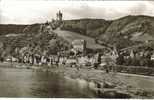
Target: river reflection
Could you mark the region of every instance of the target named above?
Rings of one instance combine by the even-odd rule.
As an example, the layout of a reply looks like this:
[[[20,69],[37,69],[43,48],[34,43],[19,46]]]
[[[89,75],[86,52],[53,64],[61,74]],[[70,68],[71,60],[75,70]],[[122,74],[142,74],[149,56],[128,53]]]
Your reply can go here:
[[[96,97],[95,93],[92,91],[90,87],[94,87],[94,85],[93,83],[89,83],[83,80],[66,78],[65,76],[65,78],[59,75],[53,73],[47,72],[38,72],[27,69],[23,69],[7,68],[0,68],[0,96],[3,97],[42,97],[49,98],[47,97],[64,98],[87,98]]]

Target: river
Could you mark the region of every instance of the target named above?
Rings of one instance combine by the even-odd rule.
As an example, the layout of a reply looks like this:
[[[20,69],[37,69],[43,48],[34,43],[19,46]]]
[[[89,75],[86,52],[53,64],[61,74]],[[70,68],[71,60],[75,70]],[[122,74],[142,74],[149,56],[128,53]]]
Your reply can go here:
[[[25,97],[50,98],[92,98],[97,97],[97,96],[91,87],[94,87],[94,84],[92,83],[87,82],[83,80],[78,79],[74,79],[66,78],[62,76],[50,72],[46,72],[34,71],[29,69],[25,69],[7,68],[0,68],[0,97]]]

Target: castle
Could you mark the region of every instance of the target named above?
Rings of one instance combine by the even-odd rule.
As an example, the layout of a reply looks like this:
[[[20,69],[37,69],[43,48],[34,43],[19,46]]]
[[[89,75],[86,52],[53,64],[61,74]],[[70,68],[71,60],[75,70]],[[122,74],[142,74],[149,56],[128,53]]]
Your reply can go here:
[[[56,20],[58,23],[62,23],[63,18],[62,20],[63,15],[61,11],[60,11],[56,13]]]

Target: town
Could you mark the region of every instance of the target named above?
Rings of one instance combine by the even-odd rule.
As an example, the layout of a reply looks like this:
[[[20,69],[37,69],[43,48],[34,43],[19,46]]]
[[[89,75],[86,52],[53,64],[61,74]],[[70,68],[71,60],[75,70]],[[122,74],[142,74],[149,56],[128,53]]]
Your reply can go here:
[[[93,39],[93,41],[97,44],[95,45],[100,45],[99,47],[95,48],[90,48],[86,45],[88,45],[88,41],[78,38],[71,41],[69,48],[62,48],[61,46],[60,50],[53,54],[48,53],[45,51],[40,53],[28,51],[28,47],[24,47],[19,51],[23,53],[20,56],[16,57],[12,55],[9,55],[2,58],[1,56],[1,60],[3,62],[12,62],[10,63],[16,62],[21,63],[38,66],[40,67],[44,65],[47,67],[53,67],[53,65],[59,66],[74,67],[78,69],[82,68],[99,69],[103,69],[107,72],[111,71],[128,72],[139,74],[139,73],[149,75],[154,75],[153,71],[154,59],[154,49],[149,46],[149,44],[153,43],[154,40],[152,38],[148,38],[151,36],[145,36],[149,39],[146,39],[144,44],[138,45],[133,46],[121,49],[120,49],[113,45],[109,44],[103,44],[102,40],[97,39]],[[62,27],[64,23],[63,18],[63,14],[60,10],[56,15],[56,19],[52,19],[51,21],[48,21],[40,26],[39,31],[39,35],[43,34],[52,36],[51,42],[53,42],[58,36],[54,30],[61,30]],[[29,26],[28,26],[24,28],[23,32],[27,33],[26,32],[29,28]],[[145,71],[141,72],[139,71],[146,68],[146,73]],[[137,69],[138,71],[133,71]],[[130,69],[130,71],[127,70]],[[138,34],[140,33],[135,33]]]

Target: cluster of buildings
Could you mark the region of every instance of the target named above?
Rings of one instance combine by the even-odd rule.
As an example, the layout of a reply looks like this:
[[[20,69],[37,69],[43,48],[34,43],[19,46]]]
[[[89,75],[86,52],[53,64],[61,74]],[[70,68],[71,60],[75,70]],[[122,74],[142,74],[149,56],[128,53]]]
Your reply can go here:
[[[154,64],[154,51],[153,49],[149,47],[145,47],[141,45],[136,45],[138,46],[133,46],[128,48],[122,49],[120,56],[118,60],[122,60],[118,62],[120,63],[118,64],[123,65],[127,65],[142,66],[146,66],[150,67],[151,65],[151,68]]]
[[[30,53],[32,52],[28,52],[28,48],[24,50],[26,51],[21,53],[23,54],[19,56],[21,57],[15,58],[17,57],[10,56],[6,57],[5,61],[10,62],[17,62],[22,63],[39,66],[45,65],[46,66],[51,66],[52,68],[52,65],[58,65],[56,66],[60,65],[73,66],[95,66],[99,64],[100,64],[100,58],[101,58],[99,53],[87,54],[86,52],[87,50],[86,45],[86,41],[82,39],[77,39],[73,41],[72,42],[72,48],[71,48],[67,51],[63,51],[59,52],[55,55],[51,54],[49,55],[45,54],[41,53],[43,54],[37,54],[36,52]]]
[[[81,66],[86,66],[84,65],[93,66],[95,64],[99,64],[100,62],[100,57],[99,53],[91,54],[92,55],[88,54],[87,56],[86,51],[86,41],[82,39],[77,39],[73,41],[72,42],[72,48],[70,50],[61,52],[58,52],[57,55],[47,55],[49,56],[45,55],[41,56],[42,55],[33,55],[25,54],[23,58],[23,63],[28,63],[34,65],[32,64],[37,65],[46,65],[50,66],[55,65],[63,65],[72,66],[76,65]]]

